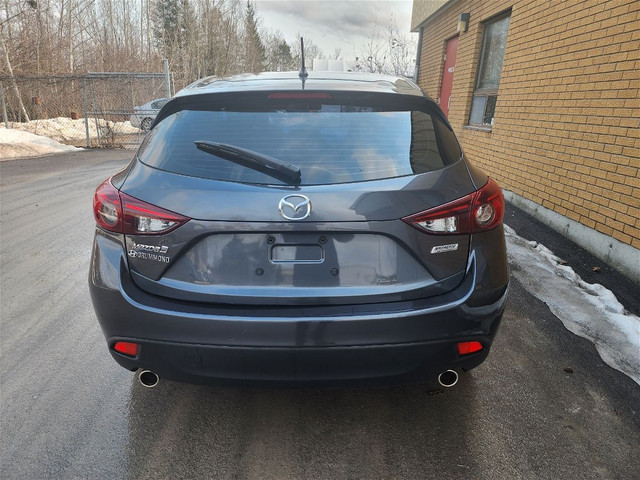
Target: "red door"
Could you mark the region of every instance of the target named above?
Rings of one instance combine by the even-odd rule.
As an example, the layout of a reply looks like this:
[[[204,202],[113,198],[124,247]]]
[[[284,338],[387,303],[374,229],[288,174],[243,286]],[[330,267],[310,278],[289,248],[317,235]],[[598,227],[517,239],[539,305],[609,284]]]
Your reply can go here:
[[[459,36],[457,36],[447,41],[445,55],[440,97],[440,107],[448,118],[449,113],[449,108],[453,83],[457,49]]]

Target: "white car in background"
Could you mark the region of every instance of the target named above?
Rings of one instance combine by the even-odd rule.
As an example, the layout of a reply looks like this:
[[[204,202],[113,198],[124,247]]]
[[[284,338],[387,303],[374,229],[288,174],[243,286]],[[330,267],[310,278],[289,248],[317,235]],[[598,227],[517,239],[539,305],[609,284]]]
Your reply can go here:
[[[137,106],[132,110],[130,120],[131,125],[139,128],[144,131],[148,131],[151,127],[152,123],[162,107],[167,103],[168,99],[166,98],[158,98],[160,99],[155,99],[141,106]]]

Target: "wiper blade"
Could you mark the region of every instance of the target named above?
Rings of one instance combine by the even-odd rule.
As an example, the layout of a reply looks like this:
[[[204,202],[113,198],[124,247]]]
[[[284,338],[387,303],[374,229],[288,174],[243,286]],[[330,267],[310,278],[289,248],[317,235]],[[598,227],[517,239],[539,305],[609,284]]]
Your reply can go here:
[[[195,145],[200,150],[254,170],[258,171],[287,183],[298,185],[301,181],[301,173],[299,167],[280,160],[254,151],[231,145],[216,142],[206,141],[194,141]]]

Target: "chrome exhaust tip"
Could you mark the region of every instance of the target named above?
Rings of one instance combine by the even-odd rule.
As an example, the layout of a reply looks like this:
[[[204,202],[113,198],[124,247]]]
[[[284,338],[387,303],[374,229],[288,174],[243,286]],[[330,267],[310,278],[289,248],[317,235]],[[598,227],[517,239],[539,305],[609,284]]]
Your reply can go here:
[[[452,370],[448,370],[441,373],[438,377],[438,381],[440,385],[446,388],[453,387],[458,381],[459,377],[456,371]]]
[[[152,388],[158,385],[159,381],[159,376],[153,372],[148,370],[144,370],[140,372],[138,378],[140,383],[144,386],[148,388]]]

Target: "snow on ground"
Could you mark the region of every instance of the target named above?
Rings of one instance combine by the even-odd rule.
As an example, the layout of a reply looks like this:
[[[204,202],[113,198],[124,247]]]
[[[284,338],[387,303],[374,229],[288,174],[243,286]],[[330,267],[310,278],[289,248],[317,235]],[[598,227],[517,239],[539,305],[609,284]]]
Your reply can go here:
[[[46,154],[62,152],[77,151],[82,149],[60,143],[47,137],[36,135],[24,131],[2,128],[0,128],[0,161],[7,159],[19,157],[36,156]]]
[[[66,117],[58,117],[56,118],[37,120],[33,120],[29,122],[9,122],[10,129],[20,130],[43,136],[48,137],[61,143],[70,144],[86,145],[86,130],[84,118],[78,119],[73,119]],[[105,136],[116,135],[141,134],[145,133],[138,128],[131,125],[130,121],[120,122],[114,122],[102,119],[89,118],[89,134],[92,139],[98,138],[98,129],[100,129],[100,135]]]
[[[640,317],[627,312],[617,300],[614,294],[599,284],[590,284],[582,280],[571,267],[567,266],[546,247],[534,241],[528,241],[517,235],[513,229],[505,225],[508,254],[512,268],[512,275],[520,281],[530,293],[548,305],[550,309],[562,322],[567,329],[579,336],[592,341],[604,362],[632,378],[636,383],[640,384]]]

